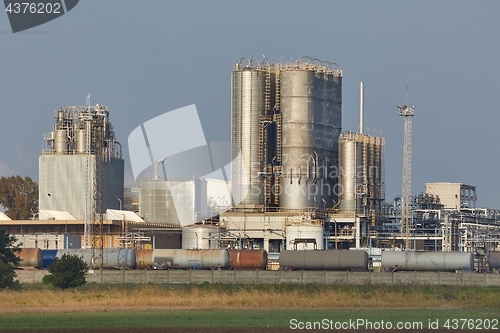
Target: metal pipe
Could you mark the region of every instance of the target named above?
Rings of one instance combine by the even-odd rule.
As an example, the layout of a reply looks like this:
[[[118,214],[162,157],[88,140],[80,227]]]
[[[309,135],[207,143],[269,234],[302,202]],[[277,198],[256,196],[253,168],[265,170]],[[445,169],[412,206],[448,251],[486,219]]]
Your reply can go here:
[[[166,159],[167,158],[159,158],[161,159],[157,159],[155,163],[154,172],[154,179],[159,179],[158,170],[158,168],[159,164],[163,163]]]
[[[362,80],[360,83],[360,126],[360,134],[363,134],[364,122],[364,83]]]

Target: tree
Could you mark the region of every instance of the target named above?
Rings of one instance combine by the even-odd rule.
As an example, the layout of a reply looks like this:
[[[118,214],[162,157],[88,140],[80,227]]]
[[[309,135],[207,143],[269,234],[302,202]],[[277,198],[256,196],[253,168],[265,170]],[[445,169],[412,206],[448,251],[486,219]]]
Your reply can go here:
[[[15,245],[17,240],[14,236],[10,236],[2,229],[0,229],[0,289],[10,288],[11,289],[19,289],[19,282],[15,279],[16,275],[14,269],[15,266],[18,266],[20,259],[15,253],[20,251],[19,247]]]
[[[54,263],[48,267],[49,272],[50,274],[44,277],[43,281],[51,284],[62,289],[77,287],[86,284],[85,273],[87,269],[87,265],[79,256],[72,254],[63,254],[62,258],[54,258]]]
[[[0,180],[0,203],[6,210],[6,215],[13,220],[26,220],[34,217],[38,210],[38,198],[39,194],[38,189],[38,184],[29,177],[25,177],[25,179],[18,175],[19,176],[1,177]]]

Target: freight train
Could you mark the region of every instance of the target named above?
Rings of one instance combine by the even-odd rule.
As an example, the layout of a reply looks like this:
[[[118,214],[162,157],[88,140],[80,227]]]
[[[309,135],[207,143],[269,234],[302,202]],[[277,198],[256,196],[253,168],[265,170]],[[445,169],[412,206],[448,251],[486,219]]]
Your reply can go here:
[[[267,270],[268,256],[265,250],[234,250],[222,249],[190,250],[172,249],[138,250],[122,248],[108,248],[103,251],[103,269],[191,269],[195,270],[218,269],[247,270]],[[283,250],[279,256],[279,264],[281,270],[324,270],[347,271],[368,271],[372,269],[371,260],[365,250]],[[381,258],[382,270],[390,271],[472,271],[474,266],[474,257],[472,253],[466,252],[389,251],[383,251]],[[37,248],[23,248],[18,255],[21,259],[20,268],[25,269],[35,268],[44,269],[51,265],[56,257],[60,258],[65,254],[73,254],[81,257],[91,268],[91,249],[42,250]],[[500,251],[491,251],[486,259],[490,270],[500,271]],[[101,266],[99,261],[95,263],[97,267]]]
[[[103,248],[102,265],[102,269],[236,269],[240,270],[251,269],[266,269],[267,265],[267,252],[263,250],[228,250],[224,249],[214,250],[191,250],[171,249],[139,250],[123,248]],[[79,256],[87,263],[88,267],[92,267],[92,254],[91,249],[76,249],[42,250],[38,248],[23,248],[18,255],[21,259],[19,267],[23,269],[35,268],[42,269],[46,269],[54,262],[54,258],[60,258],[65,254],[71,254]],[[97,261],[94,267],[100,267],[101,263]]]

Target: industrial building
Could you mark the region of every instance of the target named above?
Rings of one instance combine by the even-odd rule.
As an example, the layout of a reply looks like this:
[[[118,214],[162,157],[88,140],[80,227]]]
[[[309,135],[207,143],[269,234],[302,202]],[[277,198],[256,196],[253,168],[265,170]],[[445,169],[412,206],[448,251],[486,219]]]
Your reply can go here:
[[[476,186],[472,185],[458,183],[437,182],[433,183],[425,183],[426,193],[438,196],[441,202],[444,206],[443,208],[447,210],[457,210],[461,208],[475,208],[477,199]]]
[[[53,131],[44,136],[47,145],[40,158],[40,208],[38,221],[10,221],[0,216],[0,224],[23,241],[25,247],[58,248],[90,247],[84,236],[96,232],[102,234],[102,247],[128,247],[138,249],[226,249],[262,249],[268,251],[270,264],[275,263],[279,252],[286,250],[365,249],[374,260],[380,259],[383,250],[465,251],[479,253],[489,250],[500,250],[500,211],[476,207],[477,196],[475,185],[438,182],[425,184],[425,193],[411,196],[411,119],[414,107],[398,106],[405,117],[405,133],[403,183],[403,196],[387,204],[385,196],[385,138],[363,134],[363,82],[360,88],[360,132],[342,131],[342,70],[337,63],[304,57],[290,63],[271,63],[244,58],[233,66],[231,88],[231,163],[223,166],[226,173],[231,172],[231,180],[197,177],[178,179],[159,177],[158,165],[166,159],[156,160],[154,177],[141,179],[139,188],[123,190],[123,163],[120,144],[116,141],[107,106],[102,105],[63,107],[56,111]],[[95,226],[98,215],[102,222],[99,229],[88,228]]]
[[[260,247],[272,252],[278,252],[285,249],[312,249],[360,247],[369,245],[370,230],[375,227],[375,216],[381,214],[385,195],[384,172],[384,139],[350,132],[342,134],[342,71],[338,64],[307,57],[289,63],[267,63],[245,58],[236,63],[232,75],[232,118],[231,141],[233,159],[241,153],[244,162],[233,166],[232,173],[233,195],[245,197],[241,204],[235,206],[232,211],[223,213],[220,217],[221,222],[233,239],[240,237],[246,240],[243,246]]]
[[[109,110],[107,106],[97,104],[93,106],[64,106],[55,111],[55,119],[53,127],[53,131],[44,135],[46,146],[39,159],[39,210],[67,211],[77,219],[86,220],[92,219],[94,194],[99,190],[95,184],[102,185],[102,198],[98,198],[95,207],[98,214],[104,214],[106,209],[119,209],[123,196],[124,172],[124,163],[122,156],[121,145],[116,140],[112,124],[109,119]],[[102,155],[102,163],[96,164],[96,154]]]

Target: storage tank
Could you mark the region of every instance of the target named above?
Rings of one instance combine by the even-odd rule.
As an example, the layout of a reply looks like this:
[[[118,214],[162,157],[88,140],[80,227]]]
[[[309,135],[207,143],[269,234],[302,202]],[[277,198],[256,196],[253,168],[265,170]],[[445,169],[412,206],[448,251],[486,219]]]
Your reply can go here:
[[[19,265],[19,267],[26,268],[41,268],[42,266],[43,258],[41,249],[37,248],[22,248],[20,252],[15,252],[16,255],[21,259]]]
[[[56,130],[55,132],[54,145],[54,150],[56,154],[67,154],[68,148],[68,135],[67,130]]]
[[[296,225],[290,225],[286,226],[285,232],[286,238],[286,248],[290,250],[313,250],[315,249],[320,250],[324,249],[323,242],[324,244],[324,233],[322,225],[304,224],[300,224]]]
[[[158,265],[162,268],[191,269],[208,269],[229,268],[229,253],[226,249],[218,250],[213,249],[211,250],[192,250],[170,249],[155,249],[153,252],[153,260],[154,264]]]
[[[232,162],[241,154],[241,163],[232,163],[232,194],[236,203],[260,205],[264,203],[264,193],[263,180],[258,175],[263,165],[260,154],[264,148],[261,139],[261,118],[266,115],[265,100],[266,72],[258,65],[254,65],[250,62],[245,66],[240,63],[236,64],[232,74],[232,108],[231,126]]]
[[[363,212],[365,209],[370,210],[380,211],[382,201],[385,199],[384,178],[384,154],[385,140],[382,138],[350,132],[341,134],[339,139],[340,163],[339,173],[340,175],[339,188],[340,202],[339,209],[341,213],[346,213]]]
[[[153,250],[136,250],[136,269],[150,269],[152,268],[153,260]]]
[[[339,270],[362,271],[368,271],[368,255],[366,251],[362,250],[331,250],[311,251],[307,250],[303,251],[296,251],[286,250],[280,252],[280,256],[279,260],[281,269],[288,270]]]
[[[87,143],[86,130],[77,130],[75,134],[75,140],[76,150],[76,154],[84,154],[87,152],[86,145],[87,147]]]
[[[218,240],[220,237],[220,233],[225,231],[224,229],[214,226],[192,226],[188,227],[184,227],[182,230],[182,249],[215,249],[219,246]]]
[[[466,269],[472,271],[474,262],[473,254],[468,252],[436,252],[414,251],[384,251],[382,254],[382,267],[390,270],[413,271],[453,271]]]
[[[136,252],[134,249],[116,248],[104,248],[103,251],[103,268],[108,269],[135,269],[136,265]],[[64,254],[75,255],[82,257],[83,261],[87,263],[88,268],[92,268],[92,261],[91,263],[92,256],[91,249],[62,249],[57,251],[57,257],[61,258]],[[97,262],[95,267],[99,268],[101,263]]]
[[[229,269],[245,270],[256,269],[261,270],[265,270],[267,266],[267,252],[264,250],[230,250],[229,252],[230,256]]]
[[[42,267],[40,268],[45,269],[49,267],[49,266],[53,264],[54,260],[54,259],[57,255],[58,250],[42,250]]]
[[[309,207],[323,208],[325,204],[331,206],[336,197],[336,168],[338,164],[338,136],[341,132],[341,70],[336,71],[327,66],[321,66],[299,60],[294,65],[288,65],[280,72],[281,78],[281,98],[280,102],[282,118],[282,166],[280,206],[287,209],[299,209]]]
[[[358,194],[364,193],[365,189],[363,185],[363,181],[365,177],[362,160],[363,154],[363,148],[362,135],[350,132],[341,135],[339,140],[340,154],[340,172],[339,191],[340,201],[339,210],[343,213],[351,213],[363,211],[362,199]]]
[[[488,258],[488,263],[489,269],[493,269],[500,270],[500,251],[490,251]]]

